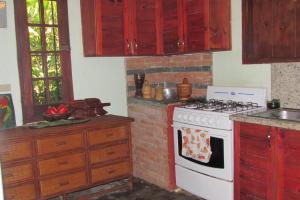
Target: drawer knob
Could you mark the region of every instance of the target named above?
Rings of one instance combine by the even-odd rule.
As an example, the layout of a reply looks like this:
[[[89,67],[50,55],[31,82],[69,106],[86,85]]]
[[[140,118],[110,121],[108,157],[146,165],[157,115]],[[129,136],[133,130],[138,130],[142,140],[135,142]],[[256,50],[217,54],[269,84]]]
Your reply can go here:
[[[57,146],[67,145],[66,144],[68,143],[65,141],[59,141],[61,142],[57,142],[56,145]]]
[[[107,154],[108,155],[112,155],[116,153],[117,152],[112,151],[108,151]]]
[[[70,163],[67,161],[61,161],[57,163],[60,165],[66,165]]]
[[[115,170],[113,169],[107,171],[108,174],[111,174],[115,173]]]
[[[4,173],[4,178],[10,178],[14,177],[14,175],[10,173]]]
[[[2,151],[4,152],[0,152],[1,156],[8,156],[9,154],[9,152],[7,151]]]
[[[58,184],[61,186],[64,186],[69,185],[69,181],[65,181]]]
[[[111,137],[115,134],[112,133],[108,133],[110,134],[106,134],[107,139],[109,137]]]

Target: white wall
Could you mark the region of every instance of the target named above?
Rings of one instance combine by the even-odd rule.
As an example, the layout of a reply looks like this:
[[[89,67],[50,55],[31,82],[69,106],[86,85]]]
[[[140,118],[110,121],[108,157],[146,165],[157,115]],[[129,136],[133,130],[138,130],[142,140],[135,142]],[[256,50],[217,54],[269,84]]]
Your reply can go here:
[[[11,91],[14,103],[15,110],[16,114],[16,120],[18,125],[22,124],[22,113],[21,102],[19,82],[18,71],[17,59],[16,40],[15,32],[14,13],[13,0],[7,0],[7,24],[8,28],[0,28],[0,84],[11,84]]]
[[[241,0],[231,0],[232,10],[232,51],[222,52],[213,53],[213,84],[216,85],[230,86],[253,87],[258,87],[267,88],[268,92],[268,98],[270,98],[271,90],[271,64],[249,65],[242,65],[242,21]]]
[[[74,96],[77,99],[91,97],[98,97],[104,102],[110,102],[112,105],[106,109],[110,112],[109,113],[126,116],[127,112],[126,85],[126,79],[124,62],[124,58],[87,58],[83,57],[83,53],[81,33],[80,2],[80,0],[69,0],[69,15],[70,35],[72,54],[72,60]],[[16,38],[15,33],[13,0],[7,0],[7,6],[8,28],[0,29],[0,84],[11,84],[11,92],[13,96],[16,115],[17,124],[22,125],[22,113],[20,92],[17,61]]]

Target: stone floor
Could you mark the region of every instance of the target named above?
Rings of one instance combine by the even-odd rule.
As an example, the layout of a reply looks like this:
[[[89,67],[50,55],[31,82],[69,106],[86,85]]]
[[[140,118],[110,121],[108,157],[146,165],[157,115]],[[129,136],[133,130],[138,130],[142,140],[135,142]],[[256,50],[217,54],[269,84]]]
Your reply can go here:
[[[133,186],[133,191],[129,192],[128,190],[123,190],[117,192],[111,193],[107,195],[99,197],[94,197],[89,200],[204,200],[204,199],[194,196],[189,193],[183,191],[173,192],[168,191],[160,188],[152,184],[150,184],[142,180],[138,179],[134,179]],[[115,182],[104,186],[100,186],[100,188],[93,188],[92,190],[88,190],[75,193],[71,194],[68,195],[67,200],[76,200],[80,196],[105,189],[109,189],[113,186],[119,185],[120,184],[124,184],[121,182]]]
[[[160,188],[154,185],[147,183],[146,182],[141,180],[135,179],[134,182],[133,192],[124,191],[111,194],[98,198],[95,199],[100,200],[201,200],[201,198],[192,195],[185,192],[170,192],[166,190]]]

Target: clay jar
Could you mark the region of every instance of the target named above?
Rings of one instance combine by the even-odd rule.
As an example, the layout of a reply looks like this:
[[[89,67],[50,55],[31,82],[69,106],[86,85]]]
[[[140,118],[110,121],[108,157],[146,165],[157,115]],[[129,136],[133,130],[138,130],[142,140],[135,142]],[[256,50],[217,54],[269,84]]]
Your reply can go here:
[[[152,95],[151,96],[152,90],[152,89],[149,83],[147,82],[149,81],[145,81],[142,92],[143,92],[143,98],[146,99],[151,99]]]
[[[160,101],[162,101],[164,99],[163,94],[163,87],[158,84],[157,83],[157,87],[155,89],[155,100]]]
[[[188,79],[186,78],[184,78],[182,83],[177,84],[177,94],[180,101],[184,101],[188,100],[191,96],[192,92],[192,86],[189,82],[188,84]]]

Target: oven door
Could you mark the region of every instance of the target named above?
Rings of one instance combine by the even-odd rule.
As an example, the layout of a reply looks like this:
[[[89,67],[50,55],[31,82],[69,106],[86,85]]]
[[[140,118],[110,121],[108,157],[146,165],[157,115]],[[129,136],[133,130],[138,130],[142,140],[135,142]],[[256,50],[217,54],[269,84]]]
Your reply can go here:
[[[195,126],[176,122],[175,121],[173,125],[174,133],[175,160],[176,164],[188,169],[204,174],[229,181],[233,181],[233,131],[215,129],[203,127]],[[200,161],[184,156],[181,152],[182,146],[182,134],[184,128],[196,129],[200,129],[208,132],[210,139],[210,144],[212,153],[210,159],[208,163],[204,163]]]

